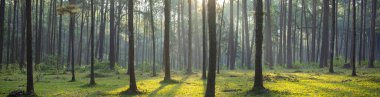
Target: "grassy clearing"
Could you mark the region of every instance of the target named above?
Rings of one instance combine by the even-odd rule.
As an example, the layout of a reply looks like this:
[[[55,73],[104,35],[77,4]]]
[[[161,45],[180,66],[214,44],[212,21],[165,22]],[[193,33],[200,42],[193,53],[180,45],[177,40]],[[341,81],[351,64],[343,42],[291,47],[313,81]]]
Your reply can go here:
[[[216,90],[216,95],[220,97],[253,96],[355,96],[376,97],[380,96],[380,68],[371,69],[365,68],[358,69],[359,76],[355,77],[350,76],[350,70],[342,69],[336,69],[337,73],[326,73],[328,69],[301,69],[285,70],[281,69],[277,70],[266,70],[264,73],[265,87],[270,90],[268,93],[262,94],[254,94],[249,91],[253,85],[253,71],[222,71],[222,73],[217,75]],[[77,96],[132,96],[122,92],[128,89],[129,81],[129,76],[124,74],[106,73],[99,74],[100,77],[96,78],[97,85],[89,87],[87,84],[90,78],[86,77],[89,73],[77,73],[77,82],[68,82],[72,76],[69,74],[51,75],[43,75],[40,81],[35,83],[35,91],[40,96],[60,97]],[[160,83],[163,79],[163,73],[156,77],[151,77],[150,73],[137,72],[137,82],[139,90],[144,94],[134,96],[163,97],[173,96],[188,97],[202,97],[204,94],[206,84],[206,80],[201,80],[201,72],[190,75],[185,75],[179,72],[172,72],[172,78],[179,82],[173,83]],[[0,73],[0,96],[5,96],[11,91],[19,89],[25,89],[26,77],[24,74],[14,74]]]

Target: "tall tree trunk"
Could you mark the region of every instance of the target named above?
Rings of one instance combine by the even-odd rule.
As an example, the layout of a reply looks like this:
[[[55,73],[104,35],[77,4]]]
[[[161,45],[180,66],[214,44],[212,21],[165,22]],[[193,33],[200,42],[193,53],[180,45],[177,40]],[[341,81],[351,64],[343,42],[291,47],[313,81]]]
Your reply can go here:
[[[247,0],[243,0],[243,13],[244,31],[245,35],[242,37],[246,37],[244,39],[246,55],[245,63],[247,67],[247,69],[251,69],[251,46],[249,45],[250,37],[249,39],[250,34],[249,36],[248,22],[247,7]]]
[[[266,37],[266,62],[269,62],[266,64],[268,64],[270,69],[273,69],[273,65],[274,65],[273,61],[272,44],[272,25],[271,12],[270,7],[271,9],[271,0],[266,0],[266,24],[265,22],[266,26],[266,34],[267,32]]]
[[[44,7],[44,0],[40,0],[40,8],[38,9],[40,9],[39,13],[40,11],[39,16],[39,31],[35,33],[37,34],[36,37],[36,42],[35,51],[36,49],[35,56],[35,67],[39,67],[36,65],[38,65],[42,62],[40,61],[42,52],[41,54],[42,45],[41,47],[42,34],[44,30],[43,29],[43,23],[44,9],[43,11]],[[37,70],[37,68],[34,69]]]
[[[317,43],[316,45],[317,41],[316,43],[317,37],[316,38],[317,34],[316,32],[317,22],[317,11],[316,6],[317,0],[313,0],[312,9],[313,13],[312,18],[312,41],[311,45],[312,43],[311,52],[312,50],[311,57],[311,62],[316,62],[317,58],[316,57],[317,53],[316,52],[316,47]]]
[[[151,23],[152,37],[151,35],[153,42],[152,46],[153,44],[153,50],[152,48],[153,52],[153,61],[152,65],[153,63],[153,69],[152,67],[153,71],[153,76],[156,76],[156,63],[155,65],[156,61],[155,62],[156,58],[156,54],[155,50],[156,52],[156,48],[155,33],[154,18],[153,14],[154,16],[153,9],[153,5],[154,7],[152,0],[149,0],[150,12],[151,16],[150,14],[150,23]]]
[[[75,14],[73,13],[71,13],[70,16],[69,30],[70,42],[71,46],[70,51],[71,49],[71,70],[72,76],[71,81],[75,81],[76,80],[75,77],[75,62],[74,58],[75,60],[74,55],[75,54],[74,51],[75,51],[74,48],[75,48],[74,45],[75,47],[74,42],[75,44],[74,39],[75,41],[74,37],[75,38],[74,34],[75,36]],[[70,5],[75,5],[76,1],[74,0],[69,0]]]
[[[27,38],[26,41],[27,46],[26,50],[27,54],[27,88],[27,94],[30,95],[34,95],[33,77],[33,68],[32,51],[32,22],[31,9],[31,4],[32,0],[26,0],[26,18],[27,33],[26,38]]]
[[[170,47],[169,45],[170,41],[169,39],[170,35],[169,37],[170,31],[170,14],[171,4],[171,0],[165,0],[164,4],[165,4],[164,10],[164,14],[165,18],[164,23],[165,28],[164,29],[164,56],[163,61],[165,65],[165,74],[164,81],[169,81],[171,80],[170,71]],[[189,58],[191,58],[190,56]]]
[[[215,82],[216,72],[215,74],[217,59],[217,49],[216,44],[217,46],[216,35],[216,12],[215,8],[216,8],[215,0],[208,0],[208,14],[209,32],[209,48],[210,46],[209,53],[210,56],[209,61],[209,68],[206,91],[205,97],[215,97]]]
[[[332,36],[331,39],[331,43],[329,44],[331,44],[330,48],[331,46],[330,53],[330,57],[331,57],[330,61],[330,65],[329,72],[332,73],[334,72],[333,66],[334,56],[334,50],[335,36],[337,32],[336,27],[336,16],[337,12],[336,7],[336,0],[332,0],[332,27],[331,32]]]
[[[3,54],[3,38],[4,28],[5,12],[5,0],[1,0],[0,3],[0,71],[2,70],[3,56],[2,58]]]
[[[188,22],[189,26],[188,31],[189,29],[188,36],[188,60],[187,69],[186,73],[189,74],[193,73],[192,72],[192,20],[191,16],[192,18],[191,10],[192,12],[191,5],[191,0],[188,0],[189,8],[189,18]]]
[[[293,64],[292,60],[293,62],[292,47],[292,37],[291,39],[292,33],[292,29],[291,31],[292,27],[292,0],[289,0],[289,8],[288,19],[287,38],[287,68],[293,68]]]
[[[328,43],[329,45],[329,32],[328,30],[330,25],[329,24],[329,0],[323,0],[323,13],[324,11],[323,16],[323,30],[321,38],[322,36],[321,56],[320,54],[320,63],[319,67],[322,68],[327,65],[328,54],[329,50]]]
[[[110,70],[114,70],[115,62],[115,41],[116,43],[115,38],[116,40],[115,26],[114,21],[115,23],[115,11],[113,10],[115,10],[114,6],[115,6],[114,2],[115,4],[114,0],[110,0],[110,43],[109,56],[110,66]]]
[[[202,63],[203,61],[202,66],[202,79],[206,79],[206,58],[207,60],[206,56],[207,58],[206,49],[206,43],[207,45],[206,40],[206,29],[205,24],[206,26],[205,22],[206,24],[205,20],[206,22],[206,15],[205,17],[206,12],[205,8],[206,8],[205,6],[206,0],[201,0],[203,1],[202,4],[202,34],[203,40],[202,38],[203,42],[203,47],[202,45],[203,51],[203,55],[202,59],[203,57]]]
[[[236,63],[232,60],[236,57],[233,57],[234,39],[234,30],[233,26],[234,28],[233,13],[233,0],[230,0],[230,28],[229,26],[230,30],[229,35],[228,52],[228,58],[229,62],[228,63],[229,69],[234,70],[234,63]]]
[[[374,65],[375,55],[374,57],[375,51],[375,47],[376,43],[375,45],[376,37],[376,30],[375,32],[376,22],[375,24],[376,20],[377,4],[377,0],[372,0],[372,9],[371,24],[370,43],[371,43],[370,45],[369,62],[369,66],[367,67],[372,68],[376,67]]]
[[[91,0],[91,24],[90,39],[91,43],[90,41],[91,48],[90,46],[91,49],[90,50],[91,55],[90,53],[91,61],[91,69],[90,74],[91,72],[90,81],[89,85],[95,85],[95,81],[94,66],[95,61],[94,58],[94,38],[95,30],[94,32],[95,28],[95,15],[94,4],[94,0]]]
[[[128,58],[128,64],[130,79],[128,80],[130,80],[128,92],[134,93],[138,93],[138,89],[137,89],[135,73],[134,66],[135,56],[134,52],[135,54],[134,46],[135,48],[134,41],[134,33],[133,18],[134,4],[134,0],[129,0],[128,5],[128,19],[129,37],[129,45]]]
[[[352,43],[351,57],[352,71],[352,76],[357,76],[356,73],[356,65],[355,67],[356,61],[356,0],[352,0],[352,5],[353,9],[352,7],[353,14],[352,14],[353,16],[352,17],[353,21],[352,25],[353,23],[352,28],[352,39],[351,43]]]
[[[262,30],[263,32],[263,15],[264,17],[263,8],[263,1],[261,0],[257,0],[256,11],[256,28],[255,26],[256,34],[256,44],[255,65],[255,70],[254,83],[253,90],[259,92],[263,92],[261,91],[265,90],[265,89],[263,85],[263,81],[262,66],[262,51],[263,35]],[[291,0],[290,0],[290,4],[291,4]]]

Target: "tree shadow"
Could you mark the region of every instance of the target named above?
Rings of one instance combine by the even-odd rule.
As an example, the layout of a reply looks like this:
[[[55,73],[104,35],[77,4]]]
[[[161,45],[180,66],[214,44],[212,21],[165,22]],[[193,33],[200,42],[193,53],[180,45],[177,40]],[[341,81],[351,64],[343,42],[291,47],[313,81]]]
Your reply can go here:
[[[178,92],[179,88],[184,84],[182,83],[186,83],[185,82],[190,76],[191,75],[187,75],[181,79],[179,84],[178,84],[172,88],[171,88],[167,94],[176,94],[174,93]]]

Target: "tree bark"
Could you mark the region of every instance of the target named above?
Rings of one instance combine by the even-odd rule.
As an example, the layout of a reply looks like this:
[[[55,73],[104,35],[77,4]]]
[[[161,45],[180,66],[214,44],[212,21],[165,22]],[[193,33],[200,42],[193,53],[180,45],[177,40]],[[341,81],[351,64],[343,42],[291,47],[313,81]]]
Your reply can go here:
[[[32,22],[31,9],[31,4],[32,0],[26,0],[26,17],[25,15],[26,21],[27,31],[26,40],[27,48],[26,46],[27,58],[27,89],[27,95],[34,95],[34,91],[33,78],[33,68],[32,51]]]
[[[216,73],[215,75],[217,56],[217,49],[216,44],[217,46],[216,35],[216,13],[215,9],[216,7],[215,0],[209,0],[208,3],[208,14],[209,32],[209,48],[210,46],[209,53],[210,57],[209,64],[209,68],[206,91],[205,97],[215,97],[215,81]]]
[[[255,26],[256,34],[256,44],[255,65],[255,71],[254,82],[253,91],[261,92],[265,89],[263,85],[263,81],[262,66],[262,51],[263,35],[262,30],[263,32],[263,14],[264,16],[263,9],[263,1],[261,0],[257,0],[256,11],[256,28]],[[290,4],[291,4],[291,0],[290,0]]]
[[[371,36],[370,41],[371,45],[370,46],[369,65],[368,67],[370,68],[374,68],[375,67],[374,65],[375,55],[374,57],[375,51],[375,47],[376,43],[375,45],[376,37],[376,30],[375,32],[376,22],[375,24],[376,20],[377,4],[377,0],[372,0],[372,11],[371,15],[372,13],[371,20],[371,31],[370,35],[371,33],[370,38]]]
[[[352,15],[353,22],[352,25],[353,23],[352,28],[352,39],[351,44],[352,42],[351,58],[352,72],[352,76],[357,76],[356,73],[356,65],[355,67],[356,61],[356,0],[352,0],[352,5],[353,9],[352,7],[353,15],[352,13],[353,17]]]

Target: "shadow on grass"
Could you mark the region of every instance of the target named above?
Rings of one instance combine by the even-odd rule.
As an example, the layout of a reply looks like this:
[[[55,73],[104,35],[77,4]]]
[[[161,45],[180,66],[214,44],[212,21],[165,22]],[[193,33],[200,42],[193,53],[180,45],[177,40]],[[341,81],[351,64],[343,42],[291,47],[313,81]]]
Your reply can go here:
[[[89,83],[79,86],[82,88],[93,88],[97,85],[95,84],[87,84]]]
[[[247,97],[259,96],[260,97],[266,97],[281,96],[287,96],[291,95],[291,93],[287,91],[280,91],[265,89],[257,91],[254,91],[250,89],[251,90],[249,90],[245,92]]]
[[[180,83],[169,90],[170,95],[171,94],[175,94],[183,84],[189,77],[191,75],[188,75],[184,77],[180,80],[182,82]]]
[[[182,78],[180,81],[176,80],[171,79],[173,80],[168,80],[164,81],[166,80],[160,81],[161,86],[154,90],[153,92],[148,95],[148,97],[155,97],[157,94],[157,92],[163,89],[167,86],[171,84],[181,84],[190,76],[185,76],[187,77]]]

